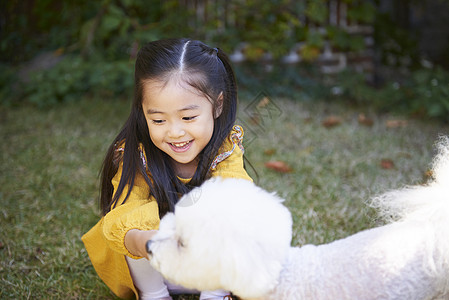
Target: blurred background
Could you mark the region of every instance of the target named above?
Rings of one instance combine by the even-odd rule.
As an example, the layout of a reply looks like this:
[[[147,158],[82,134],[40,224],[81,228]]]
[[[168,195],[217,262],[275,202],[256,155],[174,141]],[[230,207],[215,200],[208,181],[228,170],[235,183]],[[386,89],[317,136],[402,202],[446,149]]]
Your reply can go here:
[[[398,111],[414,116],[435,118],[447,121],[449,109],[449,27],[446,22],[449,17],[449,0],[311,0],[307,1],[277,0],[260,1],[252,0],[232,0],[228,1],[206,0],[105,0],[101,1],[9,0],[0,3],[0,100],[3,104],[18,105],[29,103],[39,106],[50,106],[58,103],[76,101],[83,97],[98,97],[106,99],[131,97],[133,88],[133,63],[139,47],[148,41],[169,37],[189,37],[201,40],[228,53],[234,63],[241,92],[253,96],[262,90],[273,96],[283,96],[301,100],[315,100],[346,101],[374,107],[380,111]]]

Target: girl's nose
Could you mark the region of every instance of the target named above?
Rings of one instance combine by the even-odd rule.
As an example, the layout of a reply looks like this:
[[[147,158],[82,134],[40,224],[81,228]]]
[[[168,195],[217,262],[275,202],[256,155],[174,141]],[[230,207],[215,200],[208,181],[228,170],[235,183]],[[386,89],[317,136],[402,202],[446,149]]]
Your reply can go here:
[[[185,131],[183,128],[182,124],[176,123],[174,125],[173,123],[169,130],[169,137],[175,139],[175,138],[179,138],[185,135]]]

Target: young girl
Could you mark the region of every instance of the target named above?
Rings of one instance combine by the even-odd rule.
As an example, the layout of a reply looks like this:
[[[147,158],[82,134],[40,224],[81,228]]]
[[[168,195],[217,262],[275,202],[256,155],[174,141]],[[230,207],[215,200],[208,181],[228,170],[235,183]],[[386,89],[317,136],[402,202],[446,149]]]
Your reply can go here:
[[[200,185],[207,179],[215,176],[251,179],[246,172],[243,165],[242,128],[234,124],[236,116],[237,90],[233,71],[225,54],[219,48],[212,48],[198,41],[186,39],[169,39],[149,43],[139,51],[135,66],[135,96],[130,115],[123,128],[109,148],[103,165],[100,202],[103,216],[97,224],[82,238],[93,265],[99,276],[117,296],[124,298],[137,297],[143,299],[171,299],[169,294],[192,292],[166,282],[149,264],[144,245],[157,231],[160,219],[168,212],[173,210],[178,199],[193,188]],[[199,299],[222,299],[229,294],[224,291],[202,291]]]

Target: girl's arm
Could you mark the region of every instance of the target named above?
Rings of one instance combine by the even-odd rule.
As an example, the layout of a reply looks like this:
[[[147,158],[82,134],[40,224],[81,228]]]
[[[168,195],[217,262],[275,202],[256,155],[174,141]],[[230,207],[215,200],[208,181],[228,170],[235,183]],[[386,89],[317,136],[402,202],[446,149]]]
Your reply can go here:
[[[145,246],[147,241],[153,238],[153,237],[157,232],[157,230],[148,230],[148,231],[136,229],[131,229],[126,233],[124,241],[125,246],[130,253],[135,256],[143,257],[147,257],[146,247]]]
[[[129,231],[133,230],[142,231],[148,231],[157,230],[159,226],[159,219],[158,206],[156,201],[153,197],[149,197],[149,188],[140,172],[136,176],[134,185],[126,202],[122,203],[128,191],[128,186],[125,187],[122,194],[118,200],[117,206],[107,213],[103,218],[101,224],[101,231],[106,242],[109,248],[114,251],[131,257],[135,259],[148,256],[145,250],[142,256],[136,254],[142,253],[139,241],[140,240],[142,245],[153,236],[147,237],[143,233],[139,238],[135,238],[135,234],[131,234],[125,243],[125,238]],[[120,180],[123,168],[121,162],[118,170],[112,181],[115,190],[116,191]]]

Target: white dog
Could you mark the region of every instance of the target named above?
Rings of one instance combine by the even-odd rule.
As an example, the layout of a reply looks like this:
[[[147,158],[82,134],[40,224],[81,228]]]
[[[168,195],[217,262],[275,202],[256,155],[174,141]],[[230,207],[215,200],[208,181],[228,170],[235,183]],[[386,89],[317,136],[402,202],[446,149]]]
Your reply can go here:
[[[281,204],[282,199],[259,188],[249,181],[233,179],[213,179],[181,198],[173,214],[167,214],[161,221],[160,230],[148,245],[150,263],[169,280],[186,287],[201,290],[225,289],[244,299],[408,299],[449,299],[449,139],[444,139],[440,144],[440,151],[433,164],[434,181],[425,186],[418,186],[390,192],[374,200],[383,215],[396,217],[395,221],[385,226],[367,230],[329,244],[317,246],[290,247],[292,221],[289,211]]]

